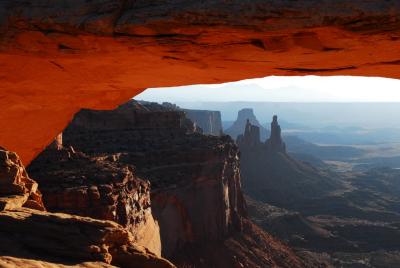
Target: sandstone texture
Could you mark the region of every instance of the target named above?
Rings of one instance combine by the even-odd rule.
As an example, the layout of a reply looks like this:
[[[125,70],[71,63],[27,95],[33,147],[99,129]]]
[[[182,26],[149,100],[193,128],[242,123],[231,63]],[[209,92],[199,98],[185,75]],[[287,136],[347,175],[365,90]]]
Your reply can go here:
[[[154,2],[101,0],[85,1],[45,1],[29,0],[25,1],[3,0],[0,4],[0,104],[3,108],[0,112],[0,143],[10,149],[17,152],[26,165],[47,146],[81,108],[111,109],[147,88],[207,83],[217,83],[273,75],[357,75],[399,78],[400,68],[400,35],[399,31],[400,15],[400,3],[396,0],[354,0],[301,0],[213,1],[187,1],[167,0]]]
[[[176,267],[169,262],[161,258],[144,247],[134,243],[135,239],[130,231],[115,222],[59,213],[53,213],[45,211],[41,198],[41,194],[37,191],[38,184],[28,176],[17,154],[2,149],[0,161],[0,223],[0,267],[110,267],[114,265],[121,267]],[[79,208],[79,202],[74,203]],[[127,202],[131,201],[126,197]]]
[[[7,256],[19,257],[28,259],[43,260],[47,262],[66,264],[77,264],[88,261],[96,261],[121,267],[174,267],[171,263],[158,257],[143,247],[135,245],[129,232],[121,226],[111,221],[101,221],[88,218],[58,213],[41,212],[41,211],[24,208],[0,211],[0,220],[2,224],[0,226],[0,251],[2,256]],[[2,257],[1,261],[6,262],[7,260]]]
[[[16,153],[0,148],[0,210],[17,208],[23,206],[41,210],[45,210],[42,200],[42,196],[38,189],[38,184],[29,177],[20,159]]]
[[[158,224],[153,219],[150,204],[150,183],[135,176],[135,172],[131,167],[117,163],[118,155],[112,155],[105,157],[92,158],[80,152],[76,152],[72,147],[66,148],[61,146],[57,150],[51,145],[35,159],[28,168],[29,173],[40,183],[44,201],[48,210],[52,212],[60,212],[84,216],[104,220],[111,220],[120,224],[125,227],[133,234],[135,242],[148,248],[160,256],[161,252],[161,244]]]
[[[45,261],[29,259],[21,258],[17,258],[9,256],[0,256],[0,267],[5,268],[25,267],[34,268],[91,268],[115,268],[115,266],[101,262],[85,262],[77,264],[66,264],[54,263]]]

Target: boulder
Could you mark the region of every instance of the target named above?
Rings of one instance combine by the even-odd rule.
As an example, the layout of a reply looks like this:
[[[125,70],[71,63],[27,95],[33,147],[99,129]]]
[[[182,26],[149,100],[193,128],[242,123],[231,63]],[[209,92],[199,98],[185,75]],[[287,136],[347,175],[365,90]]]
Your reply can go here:
[[[111,221],[106,221],[60,213],[53,213],[24,208],[0,211],[0,255],[18,258],[20,262],[24,263],[23,259],[31,259],[58,264],[71,265],[79,265],[86,262],[99,262],[103,264],[110,264],[122,267],[151,267],[170,268],[175,267],[170,262],[157,256],[145,248],[134,244],[133,239],[129,232],[120,225]],[[0,262],[6,262],[7,258],[1,257]]]
[[[4,149],[0,149],[0,210],[16,208],[24,206],[40,210],[45,210],[42,200],[40,191],[38,189],[38,184],[29,177],[21,161],[16,153],[8,151]]]

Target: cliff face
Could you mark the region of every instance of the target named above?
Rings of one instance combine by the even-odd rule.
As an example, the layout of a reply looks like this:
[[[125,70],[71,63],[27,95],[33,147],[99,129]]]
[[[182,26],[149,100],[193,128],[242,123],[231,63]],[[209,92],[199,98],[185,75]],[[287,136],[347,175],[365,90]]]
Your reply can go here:
[[[163,116],[158,115],[165,108],[152,104],[142,104],[132,101],[116,110],[116,114],[112,124],[118,126],[113,129],[107,125],[104,130],[100,130],[97,126],[88,128],[92,123],[85,123],[88,119],[98,123],[104,120],[103,111],[96,112],[90,116],[86,113],[78,113],[71,124],[64,133],[64,142],[80,151],[87,152],[93,156],[108,156],[112,153],[118,153],[118,162],[135,167],[139,176],[150,180],[152,187],[152,209],[155,217],[161,227],[161,238],[163,245],[163,253],[167,256],[171,256],[187,243],[216,240],[221,239],[233,230],[240,230],[241,226],[240,219],[244,216],[245,206],[241,193],[238,150],[233,141],[226,137],[205,136],[197,133],[188,134],[188,129],[183,125],[184,119],[179,111],[172,112],[165,110]],[[130,116],[137,116],[138,121],[146,119],[147,124],[143,126],[132,121],[128,125],[124,119]],[[180,120],[170,122],[170,118],[176,118],[177,114]],[[114,111],[104,111],[105,115]],[[119,120],[116,118],[124,114]],[[118,127],[124,125],[123,129]]]
[[[150,182],[138,178],[132,168],[118,163],[118,155],[110,155],[106,157],[90,157],[80,152],[76,152],[72,147],[64,148],[58,144],[58,148],[50,146],[35,159],[28,168],[29,173],[39,182],[47,209],[52,212],[60,212],[116,222],[127,228],[133,236],[135,242],[149,249],[160,257],[161,253],[161,243],[158,225],[153,218],[150,205]]]
[[[79,112],[63,134],[64,146],[73,146],[75,150],[83,152],[93,159],[108,159],[113,156],[118,165],[125,165],[132,168],[139,177],[148,179],[151,183],[151,209],[153,216],[159,225],[162,245],[162,254],[183,267],[191,266],[202,267],[233,267],[239,265],[247,267],[262,267],[280,264],[287,267],[299,267],[304,264],[287,248],[266,234],[266,241],[260,242],[255,228],[246,216],[246,209],[241,189],[238,148],[228,136],[206,136],[192,131],[185,119],[181,117],[178,124],[173,120],[169,109],[155,104],[132,101],[114,110],[122,118],[113,117],[115,121],[107,124],[104,130],[99,129],[100,123],[93,127],[91,123],[85,124],[86,120],[94,120],[94,122],[103,122],[103,114],[112,113],[113,111]],[[126,117],[136,116],[135,120],[121,128]],[[147,120],[145,126],[137,124],[141,118],[158,118],[153,120]],[[165,111],[171,116],[158,116],[161,110]],[[109,124],[115,125],[114,130]],[[214,253],[209,252],[214,247]],[[176,114],[181,115],[180,110]]]
[[[68,214],[45,212],[40,199],[36,182],[29,178],[18,156],[14,153],[2,149],[0,161],[0,183],[1,187],[0,198],[1,203],[0,212],[0,267],[63,267],[63,265],[69,265],[73,267],[114,267],[113,265],[124,267],[149,267],[170,268],[174,267],[170,262],[157,256],[145,248],[135,244],[131,233],[115,222],[97,220],[86,217],[73,216]],[[65,181],[61,183],[58,187],[65,186]]]
[[[26,207],[41,210],[45,210],[42,200],[42,196],[38,188],[38,184],[29,177],[21,161],[16,153],[8,151],[0,147],[0,210],[17,208],[20,207]]]
[[[221,113],[218,111],[196,110],[192,110],[184,109],[186,117],[196,124],[196,125],[202,129],[204,135],[205,134],[213,135],[217,136],[221,135],[223,131],[222,126]]]

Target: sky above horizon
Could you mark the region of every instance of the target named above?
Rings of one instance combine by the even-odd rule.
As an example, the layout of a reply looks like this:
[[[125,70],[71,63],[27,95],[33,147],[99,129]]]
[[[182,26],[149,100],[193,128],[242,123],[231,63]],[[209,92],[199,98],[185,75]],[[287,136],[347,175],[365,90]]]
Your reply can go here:
[[[375,77],[331,76],[326,77],[314,76],[270,76],[265,78],[251,79],[221,84],[201,85],[148,89],[135,97],[134,99],[158,102],[232,102],[238,101],[259,102],[400,102],[400,80],[394,79]]]

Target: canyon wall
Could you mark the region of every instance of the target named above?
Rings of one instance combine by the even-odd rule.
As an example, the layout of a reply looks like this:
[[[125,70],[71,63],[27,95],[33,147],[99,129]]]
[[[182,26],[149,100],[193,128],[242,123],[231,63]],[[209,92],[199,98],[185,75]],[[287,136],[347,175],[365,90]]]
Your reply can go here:
[[[164,126],[166,116],[157,116],[162,106],[148,103],[142,104],[131,101],[115,110],[116,117],[113,123],[118,127],[110,129],[108,125],[103,129],[82,127],[92,125],[86,120],[102,121],[103,117],[102,112],[96,112],[97,118],[87,117],[85,113],[78,113],[63,135],[65,145],[94,156],[109,156],[111,152],[118,155],[118,162],[132,166],[139,176],[150,180],[152,189],[151,197],[153,214],[161,227],[161,237],[164,255],[170,256],[188,243],[194,242],[219,240],[226,236],[230,231],[241,228],[241,219],[245,214],[244,203],[241,193],[238,151],[233,141],[226,137],[205,136],[197,133],[188,134],[186,129],[182,126],[171,124],[168,129]],[[131,115],[146,118],[155,117],[157,122],[150,127],[143,128],[131,122],[127,125],[125,119]],[[174,111],[175,115],[181,115],[181,111]],[[122,112],[125,116],[117,119]],[[167,114],[173,112],[165,110]],[[122,124],[125,128],[118,128]],[[104,111],[111,113],[115,111]]]
[[[154,2],[97,0],[89,1],[22,1],[6,0],[0,2],[0,118],[0,144],[20,154],[26,165],[38,154],[61,132],[80,108],[103,109],[112,109],[147,88],[195,84],[216,83],[273,75],[357,75],[399,78],[400,40],[399,26],[400,18],[400,3],[396,0],[381,1],[313,0],[291,1],[260,0],[254,1],[183,1],[171,0]]]
[[[221,115],[220,111],[195,110],[193,110],[185,109],[184,111],[187,118],[194,122],[198,126],[202,129],[204,135],[205,134],[220,136],[223,133]]]
[[[277,265],[284,267],[302,267],[305,261],[298,258],[291,250],[262,231],[247,219],[246,207],[241,189],[238,148],[228,136],[203,135],[194,131],[186,119],[181,117],[181,124],[178,129],[175,124],[165,127],[165,123],[170,122],[163,116],[156,116],[162,110],[169,115],[171,110],[153,103],[131,101],[112,111],[82,112],[77,114],[72,122],[63,133],[63,150],[55,150],[53,145],[28,166],[34,176],[45,178],[41,181],[45,203],[48,201],[49,210],[60,211],[72,211],[80,215],[90,215],[96,218],[104,218],[103,212],[113,211],[107,207],[97,208],[91,201],[95,184],[99,192],[96,203],[110,200],[110,196],[102,194],[103,183],[109,184],[113,181],[113,197],[124,196],[118,188],[121,183],[120,173],[124,179],[129,173],[126,169],[139,178],[149,180],[151,187],[150,199],[152,217],[159,227],[162,254],[180,267],[233,267],[237,266],[252,267],[261,267]],[[143,222],[145,227],[152,223],[145,218],[137,218],[137,214],[142,215],[148,207],[148,203],[134,202],[130,204],[129,197],[124,207],[133,207],[130,214],[133,218],[133,223]],[[143,127],[131,121],[125,127],[121,127],[129,116],[148,118],[155,116],[158,120],[154,125]],[[84,121],[103,122],[103,113],[108,117],[113,111],[122,117],[114,116],[113,130],[108,123],[102,130],[97,122],[94,127]],[[116,216],[109,219],[119,222],[134,234],[138,227],[131,224],[131,228],[119,220],[118,202],[111,202],[110,207],[116,204]],[[148,190],[132,194],[135,200],[148,200]],[[79,202],[57,202],[53,200],[71,200],[73,196]],[[60,158],[60,152],[68,152],[68,157]],[[149,185],[135,177],[136,183]],[[179,110],[175,113],[179,116],[183,114]],[[64,189],[57,185],[61,181]],[[75,194],[82,191],[88,194]]]

